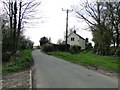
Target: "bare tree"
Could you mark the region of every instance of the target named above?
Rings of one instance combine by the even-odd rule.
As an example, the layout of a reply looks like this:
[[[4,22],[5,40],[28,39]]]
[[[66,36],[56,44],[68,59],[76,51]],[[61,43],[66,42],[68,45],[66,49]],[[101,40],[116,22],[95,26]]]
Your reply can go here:
[[[120,36],[120,2],[115,2],[113,3],[107,3],[107,7],[109,11],[109,18],[111,22],[111,24],[113,27],[113,33],[114,31],[113,36],[116,36],[114,37],[113,38],[114,44],[116,41],[116,47],[118,48],[120,44],[119,40]],[[115,41],[115,39],[116,39],[116,40]]]
[[[98,2],[90,3],[86,2],[86,3],[79,5],[81,6],[80,8],[76,7],[74,7],[74,10],[76,14],[77,18],[82,19],[87,23],[91,30],[93,35],[93,39],[95,43],[95,46],[97,46],[97,52],[99,52],[99,54],[108,54],[112,39],[113,29],[115,29],[116,35],[116,43],[118,48],[119,44],[119,31],[118,27],[120,24],[118,19],[119,15],[120,5],[117,1],[117,4],[112,3],[108,3],[113,6],[111,7],[108,8],[108,6],[109,6],[107,2],[103,3],[102,2]],[[116,8],[117,9],[112,9],[112,7]],[[110,8],[110,10],[108,9]],[[112,13],[109,13],[110,12]]]
[[[14,6],[14,14],[13,12],[14,16],[14,22],[13,35],[13,41],[14,51],[16,51],[16,35],[17,27],[16,29],[17,21],[17,1],[15,1]]]
[[[57,44],[62,44],[63,40],[62,39],[58,39]]]
[[[10,19],[9,18],[10,23],[9,21],[11,32],[11,38],[13,41],[12,40],[13,44],[13,46],[11,42],[11,45],[11,47],[12,45],[15,51],[18,49],[19,49],[19,43],[20,35],[22,32],[22,28],[27,21],[33,19],[40,19],[36,17],[35,18],[35,14],[37,10],[37,8],[41,3],[42,2],[37,2],[34,0],[27,1],[25,0],[14,0],[16,1],[9,0],[5,0],[7,1],[3,1],[4,5],[4,9],[5,13],[7,13]]]

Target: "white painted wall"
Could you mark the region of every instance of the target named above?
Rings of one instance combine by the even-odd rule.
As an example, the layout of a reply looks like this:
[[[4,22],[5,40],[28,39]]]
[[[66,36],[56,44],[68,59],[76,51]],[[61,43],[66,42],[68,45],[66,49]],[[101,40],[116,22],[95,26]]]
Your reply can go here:
[[[79,39],[79,45],[80,45],[82,50],[85,49],[85,40],[84,40],[80,38]]]
[[[85,50],[85,40],[81,39],[79,36],[74,33],[71,33],[73,34],[69,35],[67,40],[68,42],[68,44],[73,45],[77,45],[81,46],[82,51],[84,48]],[[71,41],[71,38],[74,38],[74,41]]]

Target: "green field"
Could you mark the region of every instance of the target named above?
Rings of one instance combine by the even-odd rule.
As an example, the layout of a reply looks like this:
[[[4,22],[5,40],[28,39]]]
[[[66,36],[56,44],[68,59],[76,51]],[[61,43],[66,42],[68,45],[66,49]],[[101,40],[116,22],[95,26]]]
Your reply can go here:
[[[14,59],[12,59],[8,62],[3,65],[2,66],[2,73],[5,73],[14,72],[26,69],[31,66],[32,62],[33,64],[32,55],[31,54],[32,50],[22,50],[18,56]]]
[[[56,52],[50,52],[47,54],[52,55],[58,57],[70,62],[79,64],[84,65],[93,66],[91,67],[101,68],[114,71],[117,72],[118,72],[118,69],[120,71],[118,68],[118,67],[120,64],[120,57],[108,56],[95,55],[91,53],[93,52],[89,51],[81,51],[80,53],[76,54],[72,54],[68,52],[54,51]]]

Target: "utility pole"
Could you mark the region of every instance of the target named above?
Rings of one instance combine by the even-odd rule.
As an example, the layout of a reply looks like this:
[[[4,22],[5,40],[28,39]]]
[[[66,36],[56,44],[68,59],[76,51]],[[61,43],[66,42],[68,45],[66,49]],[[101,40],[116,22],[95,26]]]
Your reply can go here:
[[[62,11],[66,11],[67,16],[66,17],[66,44],[67,46],[67,42],[68,30],[68,14],[70,10],[72,13],[73,10],[66,9],[68,10],[66,10],[62,8]]]

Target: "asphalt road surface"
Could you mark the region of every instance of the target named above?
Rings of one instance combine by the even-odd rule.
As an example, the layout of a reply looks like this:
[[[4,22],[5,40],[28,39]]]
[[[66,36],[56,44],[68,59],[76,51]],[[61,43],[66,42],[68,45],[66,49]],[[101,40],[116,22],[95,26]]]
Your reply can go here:
[[[118,80],[110,77],[108,76],[103,75],[92,70],[89,70],[79,65],[73,64],[69,62],[67,62],[61,59],[56,58],[52,56],[47,55],[43,53],[38,50],[34,50],[32,53],[35,65],[34,64],[34,68],[33,87],[36,88],[118,88]]]

